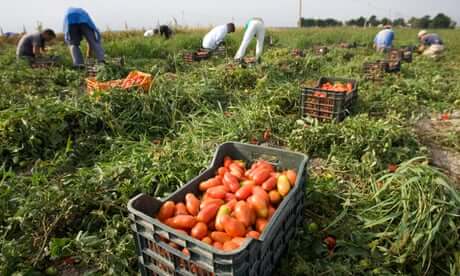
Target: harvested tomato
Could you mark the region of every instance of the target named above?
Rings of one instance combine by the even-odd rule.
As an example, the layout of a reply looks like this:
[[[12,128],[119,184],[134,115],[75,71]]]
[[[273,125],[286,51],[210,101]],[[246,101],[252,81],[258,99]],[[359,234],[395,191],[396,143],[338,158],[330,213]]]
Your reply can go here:
[[[243,201],[239,201],[236,205],[234,211],[234,215],[236,219],[242,223],[246,227],[250,226],[251,224],[253,210],[252,209],[247,203]]]
[[[264,230],[268,222],[267,220],[262,218],[258,218],[256,221],[256,228],[258,232],[262,233]]]
[[[261,185],[266,180],[270,177],[270,171],[263,168],[259,169],[258,169],[253,173],[252,178],[254,181],[256,185]]]
[[[157,218],[161,221],[163,221],[170,218],[174,216],[175,211],[176,207],[174,202],[172,201],[166,201],[161,207],[157,215]]]
[[[242,187],[237,191],[236,191],[235,195],[238,200],[246,200],[252,193],[253,186],[252,184],[248,184]]]
[[[215,241],[213,244],[213,248],[214,247],[220,250],[223,250],[223,244],[220,242]]]
[[[185,198],[187,211],[192,215],[195,216],[197,215],[199,211],[200,201],[193,193],[188,193]]]
[[[209,236],[207,236],[203,238],[202,241],[203,242],[207,244],[212,245],[213,241]]]
[[[223,183],[229,187],[231,192],[234,193],[240,188],[240,186],[238,178],[234,176],[234,175],[230,173],[226,173],[224,176]]]
[[[278,177],[277,184],[277,189],[281,196],[286,197],[289,192],[291,187],[289,181],[288,177],[284,175],[282,175]]]
[[[224,217],[229,215],[231,211],[229,207],[225,205],[224,205],[220,207],[217,214],[215,222],[215,228],[220,231],[223,231],[224,229],[223,223]]]
[[[269,192],[270,203],[274,205],[278,205],[281,202],[282,198],[280,194],[277,190],[274,190]]]
[[[226,233],[230,235],[232,237],[241,237],[245,235],[246,231],[245,227],[241,222],[236,219],[229,216],[225,217],[223,222],[224,224],[224,229]]]
[[[236,199],[236,197],[234,193],[226,193],[225,198],[225,202],[228,202],[234,199]]]
[[[185,230],[186,230],[190,229],[194,227],[197,221],[196,220],[193,216],[189,215],[180,215],[172,218],[167,219],[165,223],[170,226],[174,228]]]
[[[191,230],[191,236],[198,239],[201,239],[207,236],[208,232],[208,228],[206,224],[202,222],[198,222]]]
[[[246,163],[242,160],[234,160],[234,162],[233,163],[239,166],[244,172],[246,169]]]
[[[244,169],[242,169],[239,165],[234,162],[235,163],[230,164],[229,169],[231,174],[237,178],[237,179],[241,179],[244,175]]]
[[[267,204],[270,202],[268,194],[261,186],[254,186],[252,190],[252,194],[254,195],[258,195],[259,196],[265,200]]]
[[[297,176],[296,172],[293,170],[287,170],[286,173],[285,173],[289,180],[289,183],[292,185],[290,186],[294,186],[296,182]]]
[[[224,159],[224,166],[225,168],[229,168],[230,164],[234,163],[233,162],[232,158],[228,157],[230,156],[225,156]]]
[[[250,237],[255,239],[259,239],[260,235],[260,233],[256,231],[249,231],[246,235],[246,237]]]
[[[213,187],[208,189],[207,191],[207,195],[211,198],[220,199],[225,199],[225,196],[228,191],[225,187],[226,186],[221,185],[219,186]]]
[[[223,250],[226,251],[231,251],[239,248],[239,245],[232,241],[227,241],[229,242],[225,242],[223,246]]]
[[[189,214],[186,207],[184,203],[180,202],[181,203],[177,203],[175,207],[176,208],[174,216],[183,215],[189,215]]]
[[[201,182],[199,186],[200,191],[204,192],[208,190],[210,188],[217,186],[222,185],[221,179],[217,177],[215,177],[205,181]]]
[[[219,207],[223,205],[224,203],[225,202],[221,199],[208,198],[210,199],[202,200],[202,201],[200,205],[200,210],[204,209],[206,206],[213,205],[217,205]]]
[[[273,190],[276,186],[277,180],[275,176],[270,176],[267,180],[262,183],[262,188],[268,192],[269,191]]]
[[[225,232],[215,231],[210,234],[212,235],[210,235],[213,241],[222,243],[222,244],[226,242],[231,240],[232,239],[230,235]]]
[[[258,195],[253,195],[249,197],[247,201],[250,205],[255,211],[258,217],[265,218],[268,216],[268,209],[267,204],[264,198],[263,198]]]
[[[239,247],[241,247],[245,241],[247,239],[243,237],[236,237],[232,239],[232,242],[236,243]]]
[[[231,213],[234,209],[238,201],[236,199],[232,199],[232,200],[226,203],[226,206],[230,209]]]
[[[222,180],[226,172],[230,172],[229,171],[226,167],[220,167],[218,170],[217,175],[218,173],[218,176],[222,177]]]
[[[182,253],[183,253],[187,256],[190,256],[191,255],[189,250],[187,248],[183,248]]]
[[[198,214],[196,218],[199,222],[208,223],[215,218],[220,206],[219,206],[215,204],[210,204],[201,210]]]

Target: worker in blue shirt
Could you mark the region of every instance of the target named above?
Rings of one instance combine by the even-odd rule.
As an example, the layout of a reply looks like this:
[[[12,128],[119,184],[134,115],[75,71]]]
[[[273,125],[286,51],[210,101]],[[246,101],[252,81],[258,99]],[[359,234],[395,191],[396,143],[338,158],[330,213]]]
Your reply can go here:
[[[390,25],[386,25],[383,30],[380,31],[376,36],[374,40],[374,47],[377,51],[381,52],[385,52],[391,49],[393,45],[394,35],[394,31],[393,31],[391,26]]]
[[[95,56],[98,62],[104,63],[104,51],[101,45],[101,35],[93,21],[87,12],[80,8],[69,8],[65,16],[64,23],[64,39],[69,46],[73,61],[74,66],[79,67],[84,66],[84,60],[83,55],[80,49],[80,44],[83,38],[83,37],[87,40],[89,49],[88,54],[91,54]]]
[[[434,33],[429,33],[425,30],[423,30],[418,33],[418,37],[419,39],[421,44],[419,48],[419,52],[420,52],[425,56],[427,56],[433,58],[438,58],[444,50],[444,44],[442,40],[438,34]]]

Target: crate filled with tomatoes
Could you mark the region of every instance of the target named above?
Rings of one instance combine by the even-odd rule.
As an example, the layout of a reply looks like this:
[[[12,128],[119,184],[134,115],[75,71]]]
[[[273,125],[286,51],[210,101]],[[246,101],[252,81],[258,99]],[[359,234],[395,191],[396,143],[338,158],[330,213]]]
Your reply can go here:
[[[183,60],[187,63],[199,62],[200,61],[209,59],[211,55],[209,51],[204,49],[199,49],[198,51],[192,52],[188,52],[183,54]]]
[[[384,61],[378,61],[374,62],[365,62],[363,65],[363,69],[364,77],[366,80],[379,81],[383,79],[385,74],[387,71],[388,63]]]
[[[320,79],[315,87],[302,87],[301,98],[301,116],[315,118],[322,121],[342,121],[347,115],[352,105],[356,102],[358,95],[358,85],[357,81],[349,79],[323,77]]]
[[[165,199],[159,200],[144,194],[138,195],[127,204],[136,242],[141,275],[270,275],[294,234],[296,229],[303,222],[304,193],[307,175],[306,168],[308,161],[307,156],[279,149],[229,142],[219,146],[210,167],[197,177]]]

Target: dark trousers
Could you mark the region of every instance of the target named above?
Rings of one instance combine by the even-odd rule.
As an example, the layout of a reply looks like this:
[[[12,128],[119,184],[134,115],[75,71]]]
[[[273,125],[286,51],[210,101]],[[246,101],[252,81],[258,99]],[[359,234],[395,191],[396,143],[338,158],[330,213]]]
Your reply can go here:
[[[91,51],[99,62],[104,62],[104,51],[101,45],[100,41],[101,40],[97,41],[95,33],[87,24],[69,24],[69,31],[70,39],[69,46],[71,53],[74,65],[84,65],[84,60],[83,55],[80,49],[80,44],[83,38],[85,38]]]

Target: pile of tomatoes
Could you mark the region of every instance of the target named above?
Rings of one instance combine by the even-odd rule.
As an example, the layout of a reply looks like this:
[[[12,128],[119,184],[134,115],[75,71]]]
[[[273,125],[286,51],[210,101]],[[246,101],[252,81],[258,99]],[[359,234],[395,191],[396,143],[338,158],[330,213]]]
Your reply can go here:
[[[199,190],[203,193],[198,197],[192,193],[188,193],[185,197],[185,202],[178,202],[168,201],[163,204],[155,217],[163,223],[214,247],[221,250],[228,251],[234,250],[240,247],[248,237],[258,239],[281,202],[288,194],[296,182],[297,176],[295,170],[288,170],[281,172],[276,172],[273,165],[263,160],[255,162],[247,171],[245,162],[238,160],[233,160],[229,157],[225,157],[223,166],[218,169],[216,176],[199,184]]]
[[[337,92],[341,92],[348,93],[352,91],[353,91],[353,84],[351,83],[347,83],[345,84],[340,82],[336,82],[333,84],[329,82],[327,82],[319,86],[320,89],[325,90]],[[327,97],[326,93],[325,93],[317,91],[313,94],[318,97],[325,98]]]
[[[144,83],[145,79],[145,77],[141,75],[137,74],[134,75],[129,77],[123,80],[122,87],[123,89],[127,89],[132,87],[141,85]]]
[[[325,90],[328,90],[338,92],[351,92],[353,89],[353,84],[351,83],[346,83],[336,82],[333,84],[329,82],[327,82],[323,84],[318,88]]]

